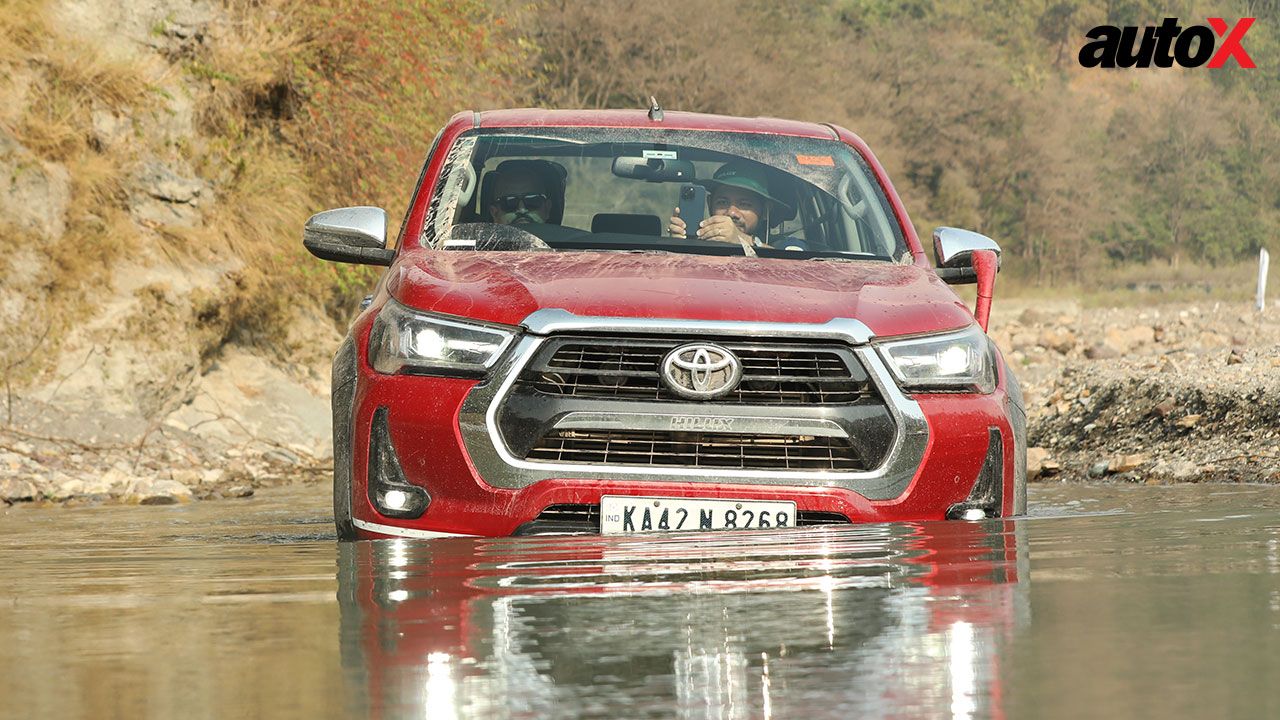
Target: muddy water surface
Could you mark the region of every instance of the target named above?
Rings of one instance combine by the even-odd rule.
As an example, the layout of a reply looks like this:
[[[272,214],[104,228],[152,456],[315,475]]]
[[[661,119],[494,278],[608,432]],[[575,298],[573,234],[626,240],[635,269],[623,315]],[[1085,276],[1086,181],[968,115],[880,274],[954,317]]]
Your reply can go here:
[[[561,538],[333,543],[323,487],[282,488],[245,501],[208,502],[179,507],[48,509],[14,506],[0,515],[0,716],[20,718],[386,717],[968,718],[1035,717],[1280,717],[1280,487],[1203,485],[1183,487],[1033,487],[1031,517],[1015,521],[856,526],[661,538]]]

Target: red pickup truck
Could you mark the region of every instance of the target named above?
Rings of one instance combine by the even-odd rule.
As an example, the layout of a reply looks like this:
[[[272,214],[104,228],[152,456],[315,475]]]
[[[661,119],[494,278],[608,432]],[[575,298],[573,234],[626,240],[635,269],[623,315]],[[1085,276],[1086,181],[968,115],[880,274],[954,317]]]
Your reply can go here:
[[[506,111],[458,113],[435,138],[394,245],[387,247],[385,211],[361,206],[318,213],[304,227],[304,245],[320,259],[388,266],[335,356],[332,385],[335,522],[340,539],[555,533],[627,533],[748,530],[853,522],[1004,517],[1025,512],[1025,412],[1017,381],[985,331],[999,255],[997,243],[975,232],[939,227],[932,238],[938,267],[931,264],[883,168],[858,136],[834,125],[660,111]],[[947,285],[977,283],[977,305],[971,312]]]

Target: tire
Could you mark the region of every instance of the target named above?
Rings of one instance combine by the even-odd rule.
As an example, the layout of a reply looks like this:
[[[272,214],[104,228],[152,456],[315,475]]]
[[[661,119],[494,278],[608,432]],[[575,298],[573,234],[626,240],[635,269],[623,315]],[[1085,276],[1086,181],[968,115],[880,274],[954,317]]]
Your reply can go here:
[[[333,476],[333,514],[337,538],[341,542],[357,539],[357,532],[353,520],[352,459],[353,438],[352,427],[353,408],[356,380],[356,355],[352,339],[348,336],[336,354],[333,366],[331,397],[334,471]]]
[[[1014,478],[1012,515],[1017,516],[1025,515],[1027,511],[1027,438],[1026,415],[1024,401],[1020,386],[1010,367],[1001,357],[1005,377],[1006,389],[1006,410],[1014,434]]]
[[[335,464],[333,484],[333,515],[338,542],[357,540],[356,528],[353,522],[352,507],[352,491],[350,479],[350,467],[348,463],[342,470],[335,459]]]

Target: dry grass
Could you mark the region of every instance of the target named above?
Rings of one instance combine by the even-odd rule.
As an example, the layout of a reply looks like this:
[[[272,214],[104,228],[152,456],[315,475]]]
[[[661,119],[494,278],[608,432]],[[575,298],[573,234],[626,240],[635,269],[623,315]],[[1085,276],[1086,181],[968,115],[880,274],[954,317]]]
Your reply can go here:
[[[1090,273],[1090,283],[1048,286],[1002,274],[997,284],[996,296],[1027,298],[1075,298],[1088,307],[1118,307],[1170,302],[1221,301],[1244,302],[1255,298],[1258,268],[1257,261],[1215,265],[1182,262],[1176,266],[1162,261],[1138,265],[1121,266]],[[1280,268],[1272,261],[1268,277],[1268,297],[1275,298],[1280,290]]]
[[[48,34],[46,7],[46,0],[6,0],[5,6],[0,15],[0,66],[17,64],[25,62]]]
[[[288,101],[287,90],[293,57],[301,50],[303,41],[298,31],[293,5],[285,2],[248,2],[244,0],[233,0],[226,5],[233,22],[218,27],[201,54],[186,63],[187,74],[206,83],[199,105],[199,119],[205,130],[224,137],[238,137],[248,130],[257,115],[288,115],[288,109],[274,106]]]
[[[113,56],[101,48],[76,39],[48,34],[39,45],[30,62],[38,71],[30,102],[15,134],[25,146],[49,160],[64,162],[89,149],[92,141],[92,114],[94,110],[127,110],[133,113],[144,112],[154,104],[154,81],[160,71],[154,63]]]

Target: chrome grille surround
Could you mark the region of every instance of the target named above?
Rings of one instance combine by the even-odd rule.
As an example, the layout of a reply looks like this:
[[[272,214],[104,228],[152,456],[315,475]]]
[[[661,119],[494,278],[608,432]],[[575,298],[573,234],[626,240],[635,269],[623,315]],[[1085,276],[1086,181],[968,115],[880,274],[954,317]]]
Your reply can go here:
[[[531,314],[523,324],[528,330],[488,381],[475,386],[459,412],[459,431],[470,458],[483,481],[494,487],[517,489],[548,479],[619,480],[757,485],[838,487],[850,490],[874,501],[898,498],[908,487],[923,458],[928,442],[928,425],[918,404],[901,393],[879,356],[868,344],[873,336],[863,323],[850,319],[837,319],[821,324],[764,323],[744,321],[695,321],[676,319],[625,318],[577,316],[560,309],[544,309]],[[498,427],[497,415],[514,383],[548,337],[562,333],[589,333],[597,335],[662,335],[753,342],[768,338],[787,343],[838,342],[848,346],[865,369],[893,419],[896,430],[887,455],[876,467],[860,471],[692,468],[631,465],[597,465],[532,461],[512,455]]]

